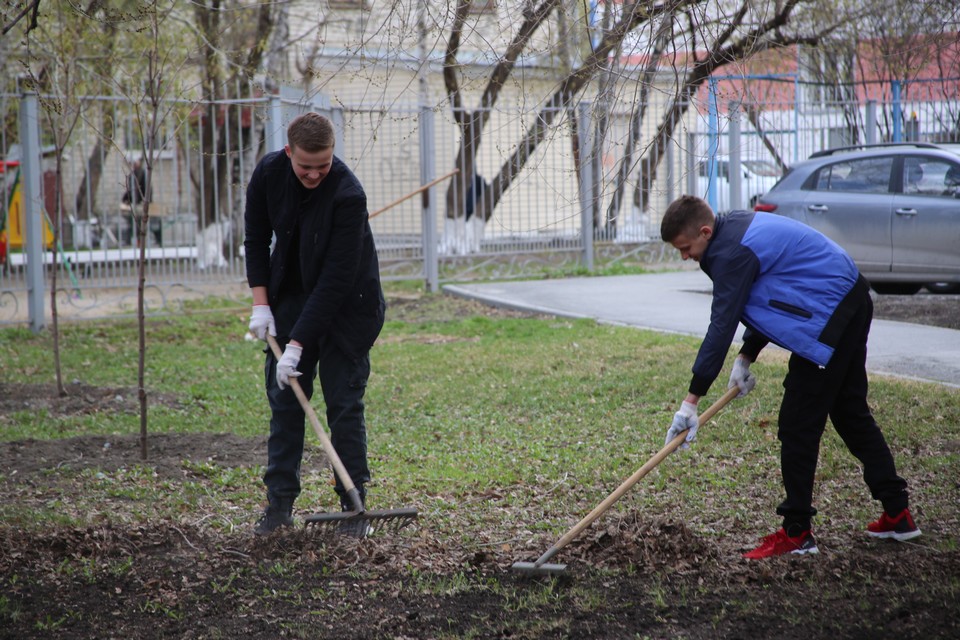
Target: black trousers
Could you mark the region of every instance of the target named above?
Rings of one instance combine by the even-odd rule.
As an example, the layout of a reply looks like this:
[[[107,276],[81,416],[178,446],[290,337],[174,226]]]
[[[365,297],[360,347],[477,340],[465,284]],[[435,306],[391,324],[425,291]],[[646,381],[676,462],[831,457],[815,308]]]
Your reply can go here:
[[[370,479],[367,457],[366,429],[363,400],[370,371],[369,353],[357,358],[350,357],[331,340],[325,338],[317,345],[304,345],[298,369],[303,374],[297,379],[308,399],[313,397],[315,376],[319,378],[324,401],[331,442],[363,499],[365,495],[364,486]],[[268,461],[263,480],[271,503],[285,502],[291,504],[301,492],[300,472],[305,436],[305,414],[291,387],[280,390],[276,381],[276,360],[268,348],[264,370],[266,391],[271,410],[270,433],[268,440]],[[289,335],[303,308],[305,296],[291,296],[283,299],[272,308],[278,335],[278,343],[284,347],[289,341]],[[342,505],[351,508],[338,477],[334,488],[340,496]]]
[[[817,513],[812,505],[814,481],[821,438],[829,418],[848,449],[863,465],[863,477],[873,498],[880,501],[888,514],[895,515],[908,506],[907,483],[897,475],[893,457],[867,403],[868,382],[866,370],[867,340],[873,314],[873,304],[865,287],[857,287],[853,294],[860,298],[853,314],[828,365],[822,369],[815,364],[794,354],[789,361],[788,373],[783,384],[785,391],[780,409],[778,437],[781,443],[781,469],[786,498],[777,508],[777,513],[783,517],[783,527],[789,531],[792,526],[805,530],[810,528],[811,517]]]

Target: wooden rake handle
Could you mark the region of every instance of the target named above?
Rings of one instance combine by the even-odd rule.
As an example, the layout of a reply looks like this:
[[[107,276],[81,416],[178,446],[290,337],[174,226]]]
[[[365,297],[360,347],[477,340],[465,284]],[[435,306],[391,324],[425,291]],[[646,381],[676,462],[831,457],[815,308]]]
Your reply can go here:
[[[371,219],[391,208],[420,193],[445,180],[450,177],[459,173],[459,169],[455,169],[450,172],[424,185],[404,196],[377,210],[368,215],[368,219]]]
[[[668,443],[639,469],[623,482],[620,486],[561,538],[536,562],[537,567],[542,565],[559,550],[575,538],[587,527],[591,524],[641,479],[684,442],[688,430],[684,430]],[[735,386],[729,390],[699,416],[697,424],[702,425],[709,420],[721,409],[739,394],[739,388]]]
[[[336,474],[350,499],[355,511],[364,512],[364,507],[357,490],[333,445],[320,422],[320,420],[305,394],[296,377],[289,377],[290,385],[311,423]],[[267,342],[277,362],[281,358],[282,352],[275,338],[268,333]]]

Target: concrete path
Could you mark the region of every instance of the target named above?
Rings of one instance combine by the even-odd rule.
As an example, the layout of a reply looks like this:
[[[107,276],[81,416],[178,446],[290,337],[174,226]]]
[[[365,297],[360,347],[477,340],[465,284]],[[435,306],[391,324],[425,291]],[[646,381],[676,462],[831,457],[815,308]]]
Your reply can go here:
[[[592,318],[604,323],[703,337],[709,324],[712,283],[700,270],[688,270],[653,274],[451,285],[443,287],[445,292],[498,306],[574,318]],[[899,322],[874,319],[868,343],[868,368],[870,372],[939,383],[960,389],[960,331]]]

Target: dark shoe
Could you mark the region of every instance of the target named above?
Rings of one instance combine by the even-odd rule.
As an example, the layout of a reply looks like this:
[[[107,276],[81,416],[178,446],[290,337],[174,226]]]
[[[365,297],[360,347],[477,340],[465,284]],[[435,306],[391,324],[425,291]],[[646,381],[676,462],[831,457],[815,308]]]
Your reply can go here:
[[[359,515],[358,517],[343,521],[338,525],[337,530],[338,535],[358,539],[364,538],[373,532],[373,528],[369,520]],[[356,512],[349,500],[344,495],[341,499],[341,508],[344,513]],[[365,503],[364,495],[361,493],[361,504]]]
[[[780,530],[763,538],[760,545],[753,550],[743,554],[743,558],[754,559],[760,559],[787,554],[803,555],[810,554],[815,554],[819,552],[814,538],[809,530],[805,531],[794,537],[789,536],[782,527]]]
[[[262,515],[258,520],[253,533],[258,536],[265,536],[271,534],[279,528],[293,525],[292,512],[292,507],[288,507],[276,506],[271,504],[267,506]]]
[[[337,534],[346,537],[358,539],[362,539],[372,534],[374,530],[369,520],[361,516],[352,519],[343,521],[338,525]]]
[[[867,527],[867,534],[872,537],[884,539],[891,538],[898,541],[906,541],[917,537],[921,535],[920,529],[916,526],[908,509],[904,508],[897,516],[891,518],[885,511],[877,521],[870,523]]]

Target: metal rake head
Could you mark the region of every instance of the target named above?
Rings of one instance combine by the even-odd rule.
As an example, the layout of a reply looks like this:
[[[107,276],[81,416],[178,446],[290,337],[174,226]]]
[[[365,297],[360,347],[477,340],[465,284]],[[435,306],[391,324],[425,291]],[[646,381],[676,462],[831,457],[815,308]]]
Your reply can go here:
[[[404,508],[400,509],[356,511],[314,514],[304,518],[305,527],[315,529],[322,529],[328,532],[361,539],[374,531],[398,532],[418,519],[418,511],[413,508]]]

